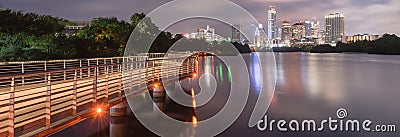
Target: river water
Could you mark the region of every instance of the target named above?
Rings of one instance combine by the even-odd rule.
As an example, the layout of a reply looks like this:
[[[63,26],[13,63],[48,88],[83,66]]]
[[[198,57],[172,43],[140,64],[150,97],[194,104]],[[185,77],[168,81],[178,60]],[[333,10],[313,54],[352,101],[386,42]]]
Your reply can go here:
[[[168,97],[156,103],[169,116],[187,122],[193,122],[192,126],[175,131],[171,136],[195,136],[204,131],[198,130],[194,118],[199,121],[205,120],[214,116],[221,110],[229,99],[232,84],[243,79],[239,76],[244,72],[249,72],[250,90],[247,103],[239,117],[234,123],[218,136],[352,136],[356,137],[360,136],[391,136],[396,137],[400,136],[400,132],[392,132],[342,131],[330,131],[327,127],[322,131],[289,131],[285,132],[279,131],[276,126],[271,130],[261,131],[256,127],[248,127],[249,119],[261,90],[262,85],[272,79],[260,80],[260,70],[260,65],[276,66],[276,74],[272,73],[276,78],[275,92],[271,94],[272,100],[267,112],[268,120],[284,120],[288,121],[293,120],[314,120],[318,122],[330,118],[338,119],[337,110],[341,108],[347,109],[347,115],[344,120],[349,119],[363,121],[367,119],[373,122],[371,128],[379,124],[400,126],[400,106],[400,72],[400,56],[357,54],[322,54],[300,53],[275,53],[273,57],[271,53],[254,53],[243,55],[247,70],[235,63],[226,64],[217,57],[200,57],[199,62],[199,75],[208,73],[213,75],[217,84],[215,96],[206,104],[197,108],[181,106]],[[76,136],[157,136],[141,124],[130,111],[127,117],[111,117],[107,115],[89,118],[52,136],[63,136],[67,137]],[[200,93],[199,80],[195,78],[182,80],[181,85],[190,96],[192,87],[195,95]],[[275,63],[269,60],[275,58]],[[263,63],[264,59],[269,61]],[[261,59],[262,64],[257,58]]]

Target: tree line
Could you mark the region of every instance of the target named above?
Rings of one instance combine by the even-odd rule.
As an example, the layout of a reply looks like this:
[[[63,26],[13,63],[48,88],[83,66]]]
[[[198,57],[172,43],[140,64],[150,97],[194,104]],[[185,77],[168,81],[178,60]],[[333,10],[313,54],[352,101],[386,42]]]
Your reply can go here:
[[[376,40],[372,41],[359,41],[352,43],[347,43],[337,42],[336,46],[332,46],[329,44],[325,44],[313,46],[291,47],[285,47],[273,48],[274,53],[275,52],[301,52],[322,53],[333,53],[354,52],[358,53],[379,54],[396,55],[400,55],[400,37],[399,37],[394,34],[384,34],[382,37]]]
[[[152,42],[149,40],[156,39],[151,44],[149,52],[166,52],[174,45],[181,45],[175,51],[183,51],[201,49],[205,49],[199,47],[203,46],[210,51],[221,54],[226,53],[230,53],[227,45],[232,44],[241,52],[250,52],[248,45],[243,45],[239,43],[230,43],[225,41],[208,43],[203,39],[187,39],[180,35],[173,36],[170,32],[160,31],[158,27],[143,13],[134,13],[130,18],[129,22],[123,20],[119,20],[115,17],[104,17],[94,18],[89,25],[71,35],[66,29],[66,25],[72,25],[71,21],[64,19],[47,15],[40,15],[33,13],[24,13],[21,11],[14,11],[7,9],[0,11],[0,17],[2,20],[0,23],[0,61],[13,61],[36,60],[61,59],[76,58],[108,57],[123,56],[126,46],[132,31],[136,28],[141,35],[132,41],[141,41],[145,43]],[[135,53],[143,52],[139,48],[135,48]]]
[[[382,37],[376,40],[372,41],[359,41],[352,43],[346,43],[338,42],[335,47],[333,47],[329,45],[318,45],[310,50],[310,52],[317,53],[332,53],[353,52],[363,53],[374,54],[385,54],[396,55],[400,55],[400,38],[394,34],[384,34]]]

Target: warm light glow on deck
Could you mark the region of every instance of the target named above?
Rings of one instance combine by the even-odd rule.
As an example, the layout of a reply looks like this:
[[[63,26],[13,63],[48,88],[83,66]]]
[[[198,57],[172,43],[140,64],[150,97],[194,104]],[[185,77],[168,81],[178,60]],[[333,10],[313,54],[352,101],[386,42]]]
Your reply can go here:
[[[192,122],[194,127],[196,127],[198,122],[198,121],[196,116],[192,116]]]
[[[195,95],[194,90],[192,87],[191,92],[191,96],[194,98]]]
[[[98,114],[102,112],[102,110],[99,106],[96,110],[96,111]]]
[[[193,87],[191,90],[192,101],[192,105],[195,112],[196,110],[197,104],[195,98],[195,93]]]

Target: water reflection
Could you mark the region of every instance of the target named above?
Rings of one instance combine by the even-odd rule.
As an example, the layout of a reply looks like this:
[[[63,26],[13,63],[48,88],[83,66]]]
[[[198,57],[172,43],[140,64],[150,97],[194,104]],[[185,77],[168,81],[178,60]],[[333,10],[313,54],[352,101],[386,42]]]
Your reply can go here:
[[[255,90],[257,94],[260,94],[261,90],[262,83],[261,85],[263,75],[262,74],[260,68],[260,59],[259,61],[260,56],[257,54],[250,54],[250,60],[246,61],[250,63],[245,64],[251,69],[249,69],[251,76],[252,77],[250,77],[253,89],[254,92]]]
[[[193,88],[191,90],[192,101],[193,113],[192,119],[193,127],[197,127],[198,120],[197,119],[196,113],[197,109],[196,111],[197,104],[195,98],[195,92]]]
[[[331,54],[313,54],[286,53],[276,54],[277,76],[277,85],[273,100],[267,114],[269,119],[314,119],[318,120],[329,117],[335,117],[337,108],[347,108],[350,118],[359,119],[370,119],[377,123],[389,123],[399,125],[398,117],[400,112],[398,108],[400,92],[398,82],[400,75],[398,71],[400,67],[400,56],[361,55]],[[171,136],[195,136],[198,131],[201,121],[217,114],[227,101],[231,85],[231,75],[247,70],[237,70],[235,64],[225,65],[215,57],[201,57],[198,62],[199,68],[197,75],[210,74],[216,77],[217,91],[211,100],[204,106],[197,107],[195,96],[199,94],[198,77],[178,83],[186,89],[185,93],[192,97],[192,107],[184,107],[171,101],[168,96],[161,99],[155,99],[155,106],[169,116],[179,120],[189,122],[188,126],[177,129],[171,129]],[[387,136],[398,137],[400,133],[342,132],[280,132],[276,131],[270,132],[261,132],[254,128],[248,128],[248,121],[256,100],[259,95],[261,87],[266,81],[261,81],[261,71],[257,65],[270,65],[271,62],[262,63],[256,58],[268,56],[263,53],[258,54],[245,54],[245,60],[250,73],[251,89],[247,106],[235,123],[219,136],[337,136]],[[97,128],[86,128],[98,126],[92,121],[99,120],[95,118],[86,120],[53,136],[157,136],[149,131],[130,113],[126,118],[110,118],[110,124]],[[159,125],[167,129],[169,125]],[[205,83],[212,83],[210,79]],[[240,77],[233,80],[242,79]],[[122,132],[124,134],[116,134]]]
[[[110,129],[109,134],[110,132],[109,136],[112,137],[126,137],[127,135],[128,126],[128,122],[127,117],[121,116],[123,117],[110,117],[110,124],[109,131]]]

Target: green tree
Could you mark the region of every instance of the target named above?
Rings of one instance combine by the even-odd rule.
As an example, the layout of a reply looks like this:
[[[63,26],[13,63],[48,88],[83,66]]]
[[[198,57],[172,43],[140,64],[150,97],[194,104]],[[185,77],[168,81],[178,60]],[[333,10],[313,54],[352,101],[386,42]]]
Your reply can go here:
[[[93,57],[102,57],[121,56],[125,47],[127,41],[132,30],[132,26],[127,22],[118,20],[116,17],[112,17],[106,18],[102,17],[100,18],[96,18],[92,20],[91,25],[83,28],[78,34],[80,38],[90,41],[85,43],[87,47],[85,47],[87,50],[89,55]],[[82,45],[83,48],[85,45]]]

